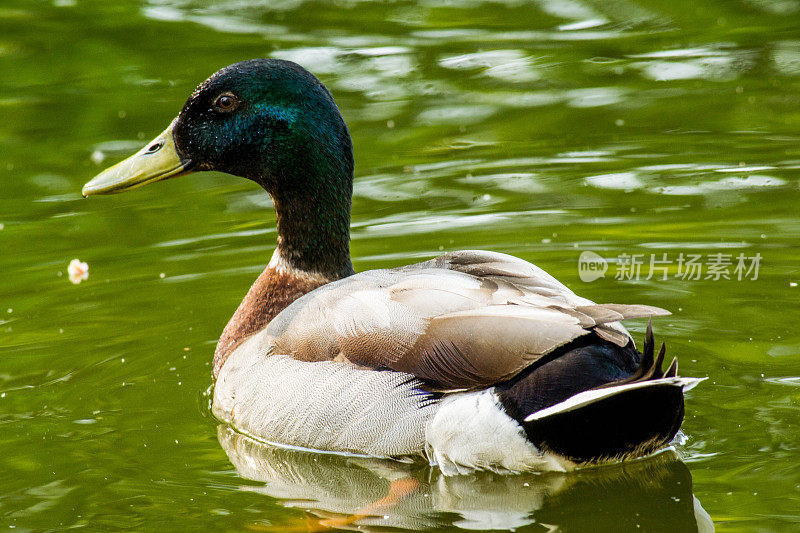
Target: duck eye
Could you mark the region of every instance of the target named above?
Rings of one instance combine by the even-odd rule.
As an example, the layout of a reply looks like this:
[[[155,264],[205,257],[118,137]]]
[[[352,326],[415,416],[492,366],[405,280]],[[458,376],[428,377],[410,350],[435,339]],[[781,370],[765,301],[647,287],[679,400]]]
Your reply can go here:
[[[213,105],[214,110],[221,113],[227,113],[232,111],[236,109],[239,105],[239,101],[237,97],[231,93],[227,92],[218,96],[214,102]]]

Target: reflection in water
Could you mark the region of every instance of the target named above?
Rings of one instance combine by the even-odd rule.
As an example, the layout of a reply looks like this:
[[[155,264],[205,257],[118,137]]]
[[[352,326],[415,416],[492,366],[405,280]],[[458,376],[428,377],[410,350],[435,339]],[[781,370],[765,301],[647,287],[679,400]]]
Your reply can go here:
[[[277,498],[282,505],[306,510],[322,520],[336,519],[336,525],[351,528],[388,527],[415,529],[455,526],[464,529],[514,529],[529,525],[533,531],[596,531],[601,528],[616,531],[640,531],[663,530],[708,532],[715,530],[711,519],[693,496],[691,473],[671,450],[643,460],[568,473],[501,475],[482,473],[466,476],[445,477],[436,469],[420,463],[410,463],[291,450],[258,443],[221,424],[218,429],[219,441],[241,476],[265,484],[242,488]],[[410,479],[420,488],[394,505],[374,506],[374,502],[386,498],[391,486]],[[351,523],[344,518],[355,513],[363,516]]]

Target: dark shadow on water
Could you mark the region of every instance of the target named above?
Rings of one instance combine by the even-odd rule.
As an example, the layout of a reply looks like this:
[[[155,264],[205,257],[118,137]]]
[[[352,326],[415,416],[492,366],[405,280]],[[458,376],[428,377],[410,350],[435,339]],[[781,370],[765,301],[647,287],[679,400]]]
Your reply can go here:
[[[274,525],[253,524],[253,530],[325,530],[327,521],[343,529],[377,530],[383,528],[551,531],[671,531],[714,531],[713,522],[692,494],[692,479],[688,468],[671,450],[643,460],[581,470],[576,472],[514,475],[480,474],[446,477],[429,465],[298,451],[261,444],[220,424],[218,434],[220,443],[241,476],[264,484],[242,488],[276,498],[283,506],[305,510],[312,515],[306,523]],[[416,489],[392,505],[376,506],[371,504],[386,498],[391,488],[410,481]],[[346,518],[354,514],[361,516],[356,520]]]

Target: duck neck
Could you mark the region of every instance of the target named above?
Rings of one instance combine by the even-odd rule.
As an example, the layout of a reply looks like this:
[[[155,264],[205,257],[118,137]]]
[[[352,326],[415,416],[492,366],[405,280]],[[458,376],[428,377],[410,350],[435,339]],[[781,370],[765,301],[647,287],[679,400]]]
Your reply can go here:
[[[349,239],[352,180],[348,180],[347,186],[349,190],[343,191],[336,188],[321,188],[309,191],[271,194],[276,212],[278,237],[276,251],[270,264],[275,263],[290,271],[295,271],[302,275],[319,276],[331,281],[346,277],[354,273],[349,251]]]

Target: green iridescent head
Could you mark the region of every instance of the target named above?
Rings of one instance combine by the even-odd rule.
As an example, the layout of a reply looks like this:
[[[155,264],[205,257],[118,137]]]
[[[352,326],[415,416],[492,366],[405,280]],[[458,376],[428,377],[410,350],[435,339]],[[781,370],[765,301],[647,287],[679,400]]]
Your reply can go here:
[[[237,63],[221,69],[200,85],[187,100],[180,113],[167,130],[131,158],[101,173],[83,188],[84,195],[113,193],[194,171],[217,170],[257,181],[274,196],[299,191],[313,193],[322,188],[346,188],[348,195],[352,187],[353,156],[351,140],[346,126],[330,93],[315,76],[295,63],[274,59],[254,59]]]

